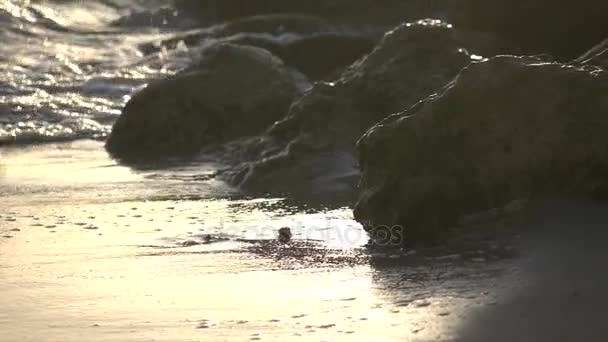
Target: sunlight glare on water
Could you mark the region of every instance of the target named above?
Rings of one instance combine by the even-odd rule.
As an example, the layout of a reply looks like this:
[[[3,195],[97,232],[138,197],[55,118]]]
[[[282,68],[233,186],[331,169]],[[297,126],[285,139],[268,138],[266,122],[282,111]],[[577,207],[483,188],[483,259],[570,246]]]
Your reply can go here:
[[[370,332],[386,341],[402,341],[404,337],[444,336],[448,316],[439,316],[462,300],[457,296],[427,292],[428,287],[412,288],[408,293],[413,298],[422,297],[429,305],[412,305],[405,309],[396,306],[390,289],[403,282],[386,271],[370,266],[368,253],[360,247],[367,242],[367,236],[352,218],[350,209],[317,209],[292,206],[279,199],[236,199],[218,185],[187,181],[174,176],[189,169],[163,171],[163,178],[153,171],[136,172],[117,165],[100,152],[98,142],[80,142],[3,152],[4,171],[0,184],[4,205],[0,212],[0,287],[2,293],[0,319],[3,341],[140,341],[239,341],[246,337],[273,341],[298,340],[367,341]],[[287,247],[276,243],[276,232],[282,225],[293,228],[295,242]]]

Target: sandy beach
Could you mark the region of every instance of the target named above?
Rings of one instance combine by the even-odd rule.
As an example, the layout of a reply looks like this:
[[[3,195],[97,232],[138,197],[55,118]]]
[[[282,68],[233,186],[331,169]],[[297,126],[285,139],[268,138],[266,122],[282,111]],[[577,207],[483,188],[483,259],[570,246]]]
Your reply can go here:
[[[238,341],[313,342],[606,342],[608,202],[608,157],[607,130],[608,48],[605,0],[565,3],[486,0],[433,1],[423,0],[351,0],[219,0],[0,0],[0,342],[234,342]]]
[[[505,268],[504,261],[463,260],[457,255],[417,258],[415,252],[373,253],[361,247],[368,239],[347,208],[322,210],[293,207],[279,199],[230,199],[230,192],[213,184],[169,177],[169,173],[184,175],[188,170],[163,171],[166,181],[151,172],[137,173],[116,165],[97,149],[98,143],[85,141],[2,152],[4,175],[0,184],[3,201],[0,223],[0,250],[1,298],[0,327],[3,341],[282,341],[295,339],[305,341],[371,341],[388,341],[449,339],[461,321],[474,309],[495,303],[493,289]],[[276,230],[285,225],[293,226],[296,241],[286,246],[275,246]],[[217,242],[186,247],[188,241],[202,242],[209,233]],[[182,191],[168,194],[165,186]],[[202,188],[216,199],[204,198]],[[403,266],[401,260],[411,260],[411,267]],[[226,198],[216,197],[222,191]]]
[[[508,233],[476,242],[464,249],[440,248],[435,251],[371,251],[362,247],[367,239],[346,209],[320,209],[292,207],[280,199],[236,199],[213,183],[170,178],[167,173],[184,175],[188,170],[163,171],[171,188],[183,189],[179,194],[166,195],[160,176],[150,171],[137,173],[116,165],[95,147],[98,143],[88,141],[3,152],[4,173],[1,183],[3,205],[0,220],[0,273],[1,277],[0,326],[3,341],[283,341],[288,340],[315,341],[570,341],[586,335],[591,342],[604,330],[601,321],[605,300],[601,261],[606,259],[605,206],[556,202],[540,207],[517,227],[499,229]],[[287,224],[294,227],[296,242],[280,247],[275,242],[276,229]],[[508,255],[491,252],[501,246],[510,246]],[[214,243],[203,244],[206,234],[214,236]],[[217,197],[205,199],[200,189]],[[37,174],[26,170],[49,170]],[[190,246],[187,241],[203,243]]]

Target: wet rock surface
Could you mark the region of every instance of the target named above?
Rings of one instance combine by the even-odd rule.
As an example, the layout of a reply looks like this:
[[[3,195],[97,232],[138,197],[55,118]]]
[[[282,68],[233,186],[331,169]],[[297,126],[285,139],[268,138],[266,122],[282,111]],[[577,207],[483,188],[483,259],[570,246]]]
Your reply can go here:
[[[333,192],[337,190],[352,190],[358,174],[354,154],[354,143],[366,129],[389,114],[410,106],[429,95],[449,81],[470,61],[470,57],[461,50],[450,25],[436,20],[426,20],[413,23],[403,24],[388,33],[371,53],[354,63],[335,81],[318,83],[292,105],[286,117],[275,124],[262,137],[244,142],[238,158],[251,160],[223,175],[231,182],[250,190],[266,189],[292,191],[302,188],[309,192]]]
[[[576,64],[579,64],[591,66],[596,66],[608,71],[608,38],[591,49],[575,61]]]
[[[265,50],[253,47],[218,43],[205,51],[200,63],[170,78],[152,83],[146,88],[133,96],[114,125],[112,133],[105,146],[112,155],[121,159],[138,158],[159,158],[163,156],[196,153],[201,147],[245,136],[258,134],[275,121],[282,117],[293,100],[302,90],[294,73],[286,68],[280,59]]]
[[[410,20],[437,15],[445,12],[445,6],[426,0],[384,0],[381,6],[373,0],[319,0],[305,1],[259,0],[250,1],[234,0],[175,0],[177,7],[193,13],[198,13],[200,17],[209,20],[224,20],[263,14],[280,13],[304,13],[330,19],[336,22],[363,25],[395,25],[404,20]]]
[[[403,242],[436,240],[445,237],[460,218],[468,214],[508,206],[514,200],[550,194],[582,194],[603,195],[608,188],[607,169],[608,145],[604,138],[608,129],[608,104],[606,96],[608,77],[605,73],[528,57],[502,56],[468,66],[442,91],[404,112],[390,116],[370,129],[358,143],[359,158],[362,171],[361,187],[355,211],[355,218],[364,224],[374,238],[395,226],[402,230]]]

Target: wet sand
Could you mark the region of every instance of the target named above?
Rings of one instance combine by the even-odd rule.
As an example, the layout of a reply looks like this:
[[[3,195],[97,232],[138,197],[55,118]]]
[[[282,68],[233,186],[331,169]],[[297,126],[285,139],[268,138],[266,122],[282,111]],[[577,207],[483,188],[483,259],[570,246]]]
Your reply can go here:
[[[513,284],[498,292],[499,305],[483,308],[474,313],[459,330],[460,341],[608,341],[608,328],[605,321],[605,312],[608,307],[608,276],[604,269],[608,258],[608,205],[584,200],[550,200],[536,206],[525,222],[518,227],[522,231],[520,248],[522,256],[515,261],[514,266],[518,271],[518,277],[510,280]]]
[[[82,142],[2,151],[3,174],[0,184],[3,205],[0,210],[0,341],[412,341],[603,341],[606,335],[602,320],[606,301],[602,261],[607,259],[605,248],[608,206],[580,201],[551,201],[535,207],[524,219],[481,228],[489,234],[476,235],[464,246],[398,251],[371,251],[363,247],[367,239],[348,208],[305,208],[291,205],[280,199],[242,199],[218,183],[196,180],[193,168],[137,172],[118,166],[106,157],[98,142]],[[287,225],[293,228],[295,241],[284,246],[273,241],[278,228]],[[204,243],[207,235],[213,236],[212,243]]]

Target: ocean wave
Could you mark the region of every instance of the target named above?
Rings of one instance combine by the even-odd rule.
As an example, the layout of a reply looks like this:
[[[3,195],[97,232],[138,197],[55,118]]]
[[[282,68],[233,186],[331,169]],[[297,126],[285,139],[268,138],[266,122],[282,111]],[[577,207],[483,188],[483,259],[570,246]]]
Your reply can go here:
[[[105,139],[113,123],[132,93],[152,80],[174,73],[190,64],[192,60],[181,51],[158,53],[153,56],[144,56],[138,47],[143,42],[160,39],[168,34],[158,29],[128,30],[114,25],[115,21],[135,11],[154,11],[166,5],[168,1],[117,0],[93,1],[43,1],[9,0],[0,2],[0,109],[0,144],[22,144],[80,139]]]

